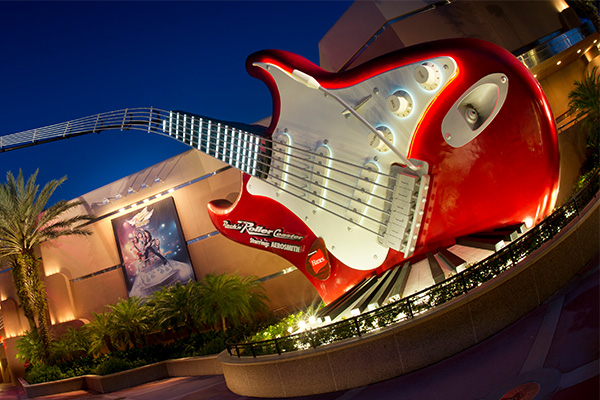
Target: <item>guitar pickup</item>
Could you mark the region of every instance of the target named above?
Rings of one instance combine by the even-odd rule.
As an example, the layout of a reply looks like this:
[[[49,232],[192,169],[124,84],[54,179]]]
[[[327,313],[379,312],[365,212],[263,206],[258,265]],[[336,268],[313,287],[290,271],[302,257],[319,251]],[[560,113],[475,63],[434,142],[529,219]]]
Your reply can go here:
[[[406,259],[414,253],[425,209],[430,178],[426,166],[418,171],[414,171],[409,168],[393,165],[390,170],[390,177],[388,182],[387,199],[385,210],[389,218],[380,228],[379,243],[394,250],[402,252]]]

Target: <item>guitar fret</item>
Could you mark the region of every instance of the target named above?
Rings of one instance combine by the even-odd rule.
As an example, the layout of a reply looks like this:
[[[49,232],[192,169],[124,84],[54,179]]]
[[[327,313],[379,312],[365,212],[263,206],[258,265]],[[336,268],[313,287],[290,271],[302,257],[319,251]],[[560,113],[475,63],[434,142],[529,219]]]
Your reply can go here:
[[[236,168],[240,169],[240,155],[239,150],[236,154]],[[241,144],[241,137],[242,133],[238,131],[237,144],[238,150]]]
[[[234,144],[236,130],[235,128],[231,128],[231,138],[229,146],[230,146],[229,152],[229,164],[232,165],[233,165]]]
[[[255,158],[254,156],[253,164],[252,175],[256,175],[256,171],[258,162],[259,152],[259,142],[260,140],[258,136],[254,136],[255,145],[254,146],[254,152]]]
[[[201,151],[203,151],[201,145],[202,147],[202,130],[203,122],[204,122],[202,118],[199,119],[198,132],[198,141],[197,148]]]
[[[215,153],[217,158],[222,161],[226,161],[224,159],[224,154],[220,154],[219,151],[219,143],[221,139],[221,122],[217,123],[217,140],[215,144]]]
[[[204,153],[220,160],[248,174],[255,175],[260,162],[260,137],[240,129],[233,128],[228,125],[179,112],[171,112],[163,122],[162,131],[176,139],[195,148]]]

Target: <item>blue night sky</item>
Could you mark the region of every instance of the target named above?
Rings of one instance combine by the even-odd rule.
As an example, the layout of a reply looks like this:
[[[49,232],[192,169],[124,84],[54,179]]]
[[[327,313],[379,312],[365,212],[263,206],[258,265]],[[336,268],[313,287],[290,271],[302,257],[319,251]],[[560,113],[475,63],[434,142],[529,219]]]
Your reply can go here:
[[[347,1],[234,1],[204,2],[0,2],[0,36],[1,40],[0,75],[0,136],[112,110],[151,106],[167,110],[183,110],[225,120],[251,123],[271,115],[271,97],[265,85],[247,74],[244,63],[247,56],[256,51],[269,48],[288,50],[319,64],[318,42],[352,3]],[[38,184],[66,175],[68,179],[50,200],[71,199],[187,150],[187,146],[166,137],[140,132],[104,132],[0,154],[0,180],[4,182],[6,172],[22,169],[26,177],[39,168]]]

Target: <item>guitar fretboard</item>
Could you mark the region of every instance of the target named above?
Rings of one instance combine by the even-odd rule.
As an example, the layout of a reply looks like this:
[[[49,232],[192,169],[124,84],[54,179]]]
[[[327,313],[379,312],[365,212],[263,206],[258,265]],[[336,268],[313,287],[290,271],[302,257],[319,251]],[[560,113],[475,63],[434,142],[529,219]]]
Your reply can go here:
[[[61,123],[11,134],[0,136],[0,152],[4,152],[77,136],[111,130],[136,130],[156,133],[171,137],[201,151],[251,175],[257,175],[264,167],[265,161],[261,159],[261,132],[251,130],[254,126],[216,120],[177,111],[166,111],[154,108],[127,108],[93,115]]]
[[[171,111],[168,117],[163,120],[163,132],[168,135],[204,153],[220,160],[248,174],[256,176],[261,169],[260,157],[261,153],[261,138],[258,134],[242,129],[231,124],[177,111]]]

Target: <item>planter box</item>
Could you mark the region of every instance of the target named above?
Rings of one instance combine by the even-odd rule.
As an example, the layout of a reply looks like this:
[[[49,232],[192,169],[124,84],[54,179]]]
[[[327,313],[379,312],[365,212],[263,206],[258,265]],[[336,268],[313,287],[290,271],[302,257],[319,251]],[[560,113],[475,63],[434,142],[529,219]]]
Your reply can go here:
[[[60,393],[80,390],[84,390],[86,387],[85,376],[80,376],[57,381],[48,382],[29,385],[23,378],[19,378],[20,383],[24,389],[28,398],[50,395]]]
[[[99,393],[106,393],[140,385],[154,381],[171,377],[188,376],[221,375],[222,371],[220,364],[217,360],[217,354],[212,356],[196,357],[164,361],[104,376],[94,375],[89,375],[36,384],[28,384],[22,377],[19,380],[28,398],[50,395],[80,390],[92,390]]]

